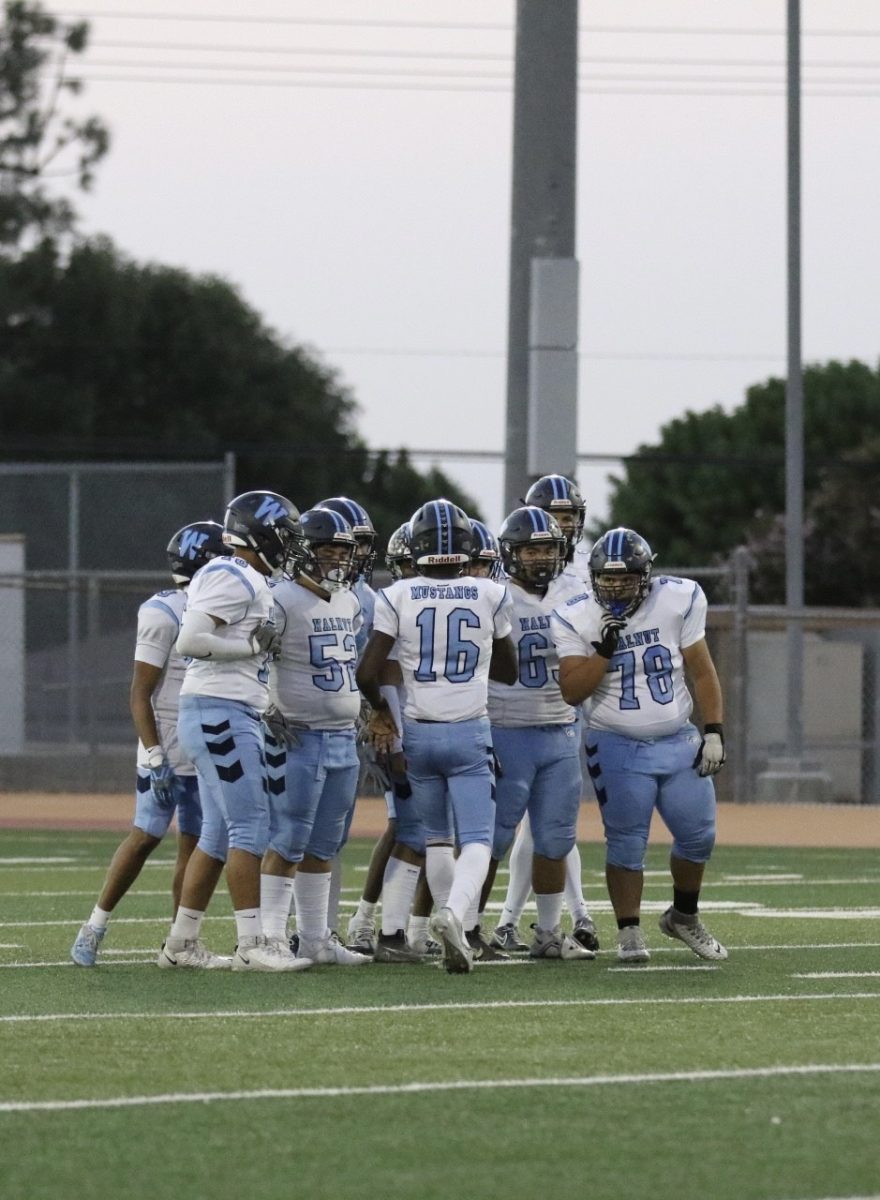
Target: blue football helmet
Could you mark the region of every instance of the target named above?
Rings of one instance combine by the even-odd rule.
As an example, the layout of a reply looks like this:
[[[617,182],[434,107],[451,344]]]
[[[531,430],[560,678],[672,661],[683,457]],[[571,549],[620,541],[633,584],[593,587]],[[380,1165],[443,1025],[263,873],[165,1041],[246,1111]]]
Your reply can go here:
[[[168,543],[166,553],[174,582],[180,585],[188,583],[198,569],[214,558],[230,556],[233,550],[223,542],[223,526],[213,520],[188,524],[175,533]]]
[[[291,501],[273,492],[257,490],[242,494],[231,501],[227,508],[224,521],[224,540],[228,546],[247,548],[254,552],[271,574],[280,573],[295,574],[304,557],[298,508]]]
[[[343,496],[321,500],[313,507],[333,510],[342,516],[350,525],[358,547],[353,564],[352,579],[363,578],[368,585],[371,581],[377,552],[376,547],[377,536],[373,523],[365,509],[358,502]]]
[[[356,542],[350,523],[338,513],[328,508],[315,508],[302,513],[300,519],[304,549],[306,557],[298,570],[326,591],[332,592],[350,588],[352,580],[352,565],[356,549]],[[343,547],[343,554],[321,555],[322,547]]]
[[[589,566],[594,595],[600,605],[615,617],[626,617],[632,614],[644,600],[650,588],[654,555],[648,543],[633,530],[621,526],[607,531],[595,542],[590,552]]]
[[[499,533],[501,559],[505,572],[514,580],[526,585],[546,589],[563,569],[567,550],[567,541],[558,523],[552,514],[536,506],[525,506],[513,510],[505,519]],[[544,552],[540,557],[529,556],[528,561],[524,561],[521,555],[522,547],[537,546]]]
[[[577,542],[581,539],[585,523],[586,507],[581,492],[573,481],[559,474],[552,474],[541,477],[531,486],[526,494],[525,501],[526,506],[535,506],[552,513],[557,519],[567,542],[566,562],[572,562]]]
[[[497,539],[483,522],[471,518],[471,525],[474,537],[474,543],[471,553],[471,567],[481,565],[487,569],[485,573],[487,578],[498,579],[501,572],[501,559]]]
[[[470,562],[474,541],[474,535],[469,516],[460,507],[443,498],[426,502],[413,515],[409,522],[412,560],[416,567],[456,565],[464,566]]]

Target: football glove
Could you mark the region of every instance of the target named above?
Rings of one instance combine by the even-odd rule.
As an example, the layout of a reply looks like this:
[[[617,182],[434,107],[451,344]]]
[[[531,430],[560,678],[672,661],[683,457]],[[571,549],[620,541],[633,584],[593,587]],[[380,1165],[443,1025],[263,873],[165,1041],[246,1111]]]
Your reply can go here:
[[[277,745],[289,749],[300,745],[300,739],[281,711],[274,704],[263,714],[262,721],[268,737]]]
[[[591,643],[598,655],[609,660],[612,658],[618,644],[620,634],[626,623],[625,618],[615,616],[609,612],[603,616],[600,631],[600,639]]]
[[[713,776],[719,772],[726,759],[723,730],[721,723],[707,723],[704,728],[704,735],[692,765],[701,777]]]
[[[281,636],[274,624],[267,622],[260,622],[250,635],[250,641],[255,654],[266,653],[274,658],[280,653],[282,641]]]
[[[147,749],[151,786],[155,798],[162,808],[170,809],[176,805],[179,793],[182,789],[180,782],[167,760],[160,746],[156,746]]]

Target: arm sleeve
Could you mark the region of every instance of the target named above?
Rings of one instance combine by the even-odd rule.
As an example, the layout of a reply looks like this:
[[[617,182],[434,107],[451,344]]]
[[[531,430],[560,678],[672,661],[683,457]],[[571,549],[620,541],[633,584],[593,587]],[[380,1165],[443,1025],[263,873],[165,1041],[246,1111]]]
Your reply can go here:
[[[213,659],[217,661],[230,661],[253,657],[257,652],[248,638],[241,636],[221,636],[216,633],[216,627],[212,616],[204,612],[189,610],[184,611],[180,634],[177,641],[177,650],[179,654],[197,659]]]

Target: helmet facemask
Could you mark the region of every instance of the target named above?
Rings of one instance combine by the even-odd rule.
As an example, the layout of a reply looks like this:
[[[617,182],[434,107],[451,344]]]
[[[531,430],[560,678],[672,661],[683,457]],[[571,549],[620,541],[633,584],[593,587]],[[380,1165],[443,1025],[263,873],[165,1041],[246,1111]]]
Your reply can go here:
[[[639,572],[614,569],[613,565],[609,565],[603,570],[592,575],[594,594],[599,604],[615,617],[624,618],[630,616],[640,605],[646,596],[650,585],[651,565]]]

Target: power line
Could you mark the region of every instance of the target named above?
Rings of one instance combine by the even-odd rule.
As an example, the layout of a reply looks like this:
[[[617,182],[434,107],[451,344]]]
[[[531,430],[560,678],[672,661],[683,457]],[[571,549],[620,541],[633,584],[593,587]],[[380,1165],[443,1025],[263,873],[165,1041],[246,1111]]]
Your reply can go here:
[[[444,83],[426,84],[411,82],[377,81],[351,82],[315,79],[259,79],[201,78],[181,76],[94,74],[78,71],[68,77],[86,82],[103,82],[136,84],[195,85],[222,87],[262,87],[304,89],[489,94],[512,95],[512,84],[500,86]],[[768,80],[769,87],[723,86],[723,81],[711,89],[692,87],[609,87],[582,85],[577,89],[581,94],[598,95],[643,96],[758,97],[777,98],[785,95],[784,85]],[[839,90],[848,85],[844,82],[834,91],[830,82],[826,88],[806,86],[803,90],[803,96],[852,99],[880,97],[880,91]]]
[[[126,68],[156,70],[245,71],[277,74],[282,72],[291,77],[317,75],[358,76],[369,78],[385,76],[419,79],[476,79],[512,81],[512,71],[456,70],[396,67],[377,67],[318,65],[278,65],[238,63],[150,62],[136,62],[97,59],[87,61],[81,65],[87,68],[114,69]],[[716,76],[696,75],[664,75],[635,73],[593,74],[581,73],[583,83],[614,83],[745,84],[771,84],[784,87],[784,79],[774,79],[757,76],[727,76],[720,79]],[[876,86],[880,81],[875,79],[833,79],[821,79],[822,86]]]
[[[226,14],[186,14],[178,12],[137,12],[113,10],[81,11],[60,10],[56,15],[71,19],[97,19],[162,21],[194,23],[313,26],[337,28],[375,28],[474,31],[493,31],[514,32],[513,23],[472,23],[371,18],[331,18]],[[578,31],[587,34],[733,36],[784,36],[785,29],[761,27],[662,26],[606,26],[580,25]],[[803,37],[880,37],[880,30],[862,29],[803,29]]]
[[[785,354],[754,353],[674,352],[578,351],[578,358],[597,361],[687,361],[700,362],[713,361],[774,362],[785,361]],[[455,348],[342,347],[320,347],[321,355],[380,357],[427,357],[504,359],[505,351]]]
[[[435,59],[447,61],[480,61],[512,63],[512,54],[463,51],[316,47],[251,45],[212,43],[120,41],[109,39],[90,39],[89,48],[101,47],[110,49],[210,53],[232,52],[245,54],[292,55],[349,58],[382,58]],[[617,55],[578,55],[578,62],[584,64],[609,65],[679,66],[710,67],[753,67],[782,68],[786,65],[782,58],[708,58]],[[880,60],[806,60],[801,63],[803,69],[824,69],[879,68]]]

